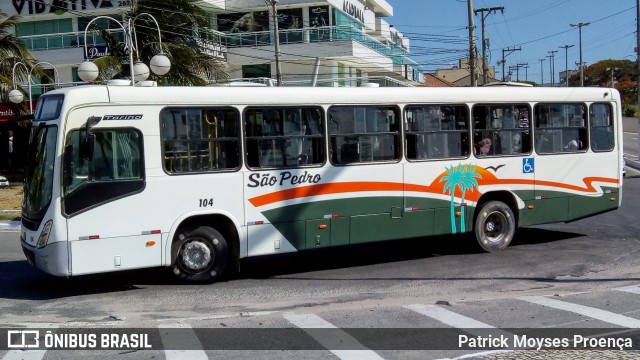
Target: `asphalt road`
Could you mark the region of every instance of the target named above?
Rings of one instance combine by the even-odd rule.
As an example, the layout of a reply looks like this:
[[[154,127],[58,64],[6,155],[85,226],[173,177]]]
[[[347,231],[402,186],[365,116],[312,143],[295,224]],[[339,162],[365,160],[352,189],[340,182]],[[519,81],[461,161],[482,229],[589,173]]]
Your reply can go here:
[[[511,246],[502,253],[482,253],[466,237],[443,237],[337,249],[244,261],[242,273],[221,283],[201,286],[175,284],[162,269],[67,279],[50,277],[29,266],[21,253],[17,232],[0,230],[0,327],[61,327],[66,329],[123,328],[165,329],[178,327],[196,329],[176,334],[184,345],[192,352],[186,353],[158,350],[92,350],[27,352],[0,350],[0,359],[30,358],[41,359],[73,358],[182,359],[212,358],[253,359],[341,358],[428,359],[476,354],[480,358],[521,358],[521,353],[485,353],[485,349],[452,348],[448,343],[463,328],[473,334],[477,328],[496,327],[508,333],[538,329],[552,333],[558,329],[566,329],[570,332],[593,330],[604,333],[640,327],[640,221],[640,173],[630,170],[624,183],[622,207],[616,211],[568,224],[558,224],[521,229]],[[225,351],[206,343],[207,339],[229,337]],[[608,348],[599,358],[630,356],[635,354]],[[337,328],[328,333],[315,333],[308,328]],[[199,333],[205,329],[228,329],[217,334]],[[358,332],[358,329],[378,329],[375,333]],[[340,344],[352,352],[335,350]],[[426,333],[415,334],[416,329],[427,329]],[[258,350],[250,350],[250,344],[257,344]]]

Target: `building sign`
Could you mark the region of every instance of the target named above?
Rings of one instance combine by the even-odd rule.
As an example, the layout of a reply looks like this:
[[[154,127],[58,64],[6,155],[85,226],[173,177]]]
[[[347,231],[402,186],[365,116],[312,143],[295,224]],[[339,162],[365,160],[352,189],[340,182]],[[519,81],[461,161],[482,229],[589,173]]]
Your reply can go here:
[[[309,9],[309,17],[310,27],[322,27],[330,25],[329,14],[329,6],[319,6],[317,7],[313,7]]]
[[[269,30],[269,14],[266,10],[261,12],[238,13],[222,14],[218,14],[217,19],[218,31],[232,33],[256,32]]]
[[[395,29],[391,29],[390,33],[391,41],[397,45],[398,46],[406,50],[408,50],[407,49],[404,43],[404,35],[403,35],[396,30]]]
[[[8,120],[16,114],[12,108],[12,105],[8,104],[0,104],[0,122]]]
[[[10,6],[4,5],[0,6],[1,9],[6,12],[8,16],[15,15],[26,16],[30,15],[53,14],[60,15],[70,11],[111,10],[120,8],[125,9],[131,7],[131,0],[10,0],[5,2],[10,4]]]
[[[364,24],[365,20],[365,7],[362,3],[357,0],[327,0],[331,5],[341,11],[347,15],[351,18],[359,22]]]
[[[355,3],[347,0],[343,0],[343,4],[342,9],[348,15],[362,23],[364,23],[364,11],[365,13],[364,5],[358,2]]]
[[[94,59],[105,56],[110,56],[111,54],[107,46],[105,45],[93,45],[91,46],[87,46],[87,59]]]
[[[196,42],[202,52],[208,55],[213,57],[222,59],[227,60],[227,52],[225,47],[225,49],[218,43],[213,42],[209,40],[205,40],[196,38]]]

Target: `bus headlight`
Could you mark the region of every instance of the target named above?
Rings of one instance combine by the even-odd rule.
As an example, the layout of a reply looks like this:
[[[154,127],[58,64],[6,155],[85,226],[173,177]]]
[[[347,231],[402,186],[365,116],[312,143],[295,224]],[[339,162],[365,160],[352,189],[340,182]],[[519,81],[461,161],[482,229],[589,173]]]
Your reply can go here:
[[[40,248],[46,246],[48,241],[49,236],[51,232],[52,224],[53,224],[52,220],[50,220],[46,222],[40,235],[37,243],[37,247]]]

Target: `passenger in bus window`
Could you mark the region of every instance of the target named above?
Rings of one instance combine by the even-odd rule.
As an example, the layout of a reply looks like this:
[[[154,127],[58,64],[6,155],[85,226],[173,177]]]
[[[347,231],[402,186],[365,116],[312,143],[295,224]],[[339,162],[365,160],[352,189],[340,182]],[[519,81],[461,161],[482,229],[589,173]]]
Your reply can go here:
[[[489,154],[492,142],[491,143],[491,139],[487,138],[485,138],[480,141],[474,146],[474,154],[477,156],[485,156]]]

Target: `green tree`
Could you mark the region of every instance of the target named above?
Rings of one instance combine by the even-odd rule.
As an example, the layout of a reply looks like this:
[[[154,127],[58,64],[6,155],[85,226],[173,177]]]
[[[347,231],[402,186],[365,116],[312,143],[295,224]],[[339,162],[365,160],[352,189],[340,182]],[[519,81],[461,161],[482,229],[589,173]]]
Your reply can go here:
[[[6,103],[9,90],[19,86],[13,83],[12,71],[15,63],[21,62],[31,68],[35,62],[35,58],[31,52],[19,38],[15,36],[15,27],[18,21],[18,17],[14,16],[8,17],[0,11],[0,100]],[[22,66],[16,67],[16,82],[21,83],[26,83],[30,72]]]
[[[133,29],[133,37],[138,46],[137,50],[134,54],[134,61],[140,60],[147,65],[153,56],[160,52],[160,44],[157,27],[151,18],[140,14],[146,13],[152,15],[157,21],[160,28],[162,46],[162,50],[171,61],[171,70],[165,75],[161,76],[149,75],[152,79],[163,85],[206,85],[210,80],[223,81],[228,78],[226,63],[221,59],[208,53],[206,39],[210,33],[209,20],[205,11],[196,5],[197,0],[176,0],[161,2],[154,0],[139,0],[134,2],[132,10],[125,15],[132,19],[136,18]],[[99,80],[105,80],[114,77],[129,77],[128,57],[124,45],[115,38],[102,30],[103,35],[112,54],[94,61],[100,70]]]
[[[635,62],[628,60],[615,60],[610,59],[597,62],[583,69],[584,77],[584,86],[611,87],[612,75],[611,69],[613,69],[614,87],[620,92],[624,104],[628,104],[635,103],[637,94],[635,90],[637,82],[637,71]],[[570,86],[580,86],[580,74],[579,72],[570,77]]]

